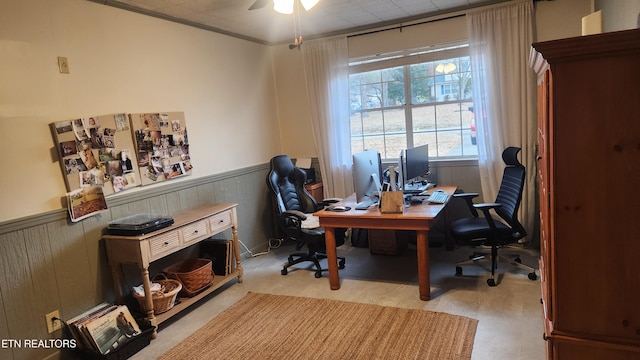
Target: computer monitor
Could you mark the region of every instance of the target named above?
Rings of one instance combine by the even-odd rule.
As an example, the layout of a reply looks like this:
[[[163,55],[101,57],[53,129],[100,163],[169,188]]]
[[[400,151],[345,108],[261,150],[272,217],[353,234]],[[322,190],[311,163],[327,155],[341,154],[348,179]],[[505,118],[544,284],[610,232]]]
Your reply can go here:
[[[360,153],[353,154],[353,177],[356,197],[356,201],[359,203],[365,202],[371,200],[372,204],[378,201],[380,191],[382,190],[380,179],[381,179],[381,159],[377,150],[368,150]]]
[[[404,182],[405,184],[410,183],[418,178],[428,174],[429,172],[429,161],[428,144],[406,149],[405,153]]]

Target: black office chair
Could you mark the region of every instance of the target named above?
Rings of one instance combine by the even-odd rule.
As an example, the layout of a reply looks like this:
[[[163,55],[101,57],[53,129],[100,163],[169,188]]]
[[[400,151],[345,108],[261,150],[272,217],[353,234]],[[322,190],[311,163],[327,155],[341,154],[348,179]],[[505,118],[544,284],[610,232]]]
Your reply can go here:
[[[328,270],[322,268],[319,261],[326,258],[326,249],[324,233],[324,228],[319,227],[313,228],[304,228],[303,223],[307,218],[306,214],[312,213],[337,200],[333,199],[318,203],[307,191],[304,186],[307,174],[301,169],[296,167],[287,155],[279,155],[272,158],[270,162],[270,171],[266,179],[268,187],[272,193],[275,207],[278,226],[283,232],[286,238],[296,242],[296,250],[300,251],[305,244],[309,252],[305,253],[300,252],[289,255],[288,260],[281,271],[282,275],[287,275],[289,267],[299,263],[309,261],[315,264],[315,278],[322,278],[322,271]],[[345,229],[335,229],[336,246],[344,245],[345,240]],[[343,269],[345,265],[345,257],[339,257],[339,268]]]
[[[505,256],[498,255],[498,249],[508,244],[516,242],[527,235],[525,229],[519,222],[517,218],[518,209],[521,201],[525,177],[525,168],[518,160],[517,156],[521,149],[517,147],[507,147],[501,155],[506,165],[498,193],[494,203],[473,204],[472,198],[479,196],[477,193],[454,194],[454,197],[463,198],[466,202],[473,216],[457,220],[450,224],[450,230],[454,239],[474,245],[483,245],[491,247],[491,254],[474,253],[468,260],[456,264],[456,275],[462,275],[462,265],[491,260],[491,276],[487,281],[488,286],[497,286],[494,277],[498,259],[505,260],[514,265],[529,271],[528,278],[535,281],[537,277],[534,268],[522,264],[520,257],[516,256],[512,259]],[[501,219],[494,219],[490,212],[492,208]],[[484,216],[480,218],[477,209],[481,210]]]

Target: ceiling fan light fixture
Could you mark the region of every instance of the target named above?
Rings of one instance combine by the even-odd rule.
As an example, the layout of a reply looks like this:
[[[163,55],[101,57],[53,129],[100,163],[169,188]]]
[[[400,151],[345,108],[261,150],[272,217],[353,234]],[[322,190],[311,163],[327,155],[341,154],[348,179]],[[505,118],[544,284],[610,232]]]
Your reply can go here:
[[[292,14],[293,12],[294,4],[294,0],[273,0],[274,5],[273,7],[275,11],[284,14]]]
[[[319,1],[320,0],[300,0],[305,10],[307,10],[307,11],[313,8]]]
[[[455,70],[456,69],[456,65],[453,63],[441,63],[436,66],[436,71],[438,72],[447,74]]]

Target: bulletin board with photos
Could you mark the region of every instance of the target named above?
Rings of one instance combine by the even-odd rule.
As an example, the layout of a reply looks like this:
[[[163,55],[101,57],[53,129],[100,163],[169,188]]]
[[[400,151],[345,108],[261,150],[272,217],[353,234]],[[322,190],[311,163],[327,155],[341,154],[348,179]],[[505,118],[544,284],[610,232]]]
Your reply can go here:
[[[182,111],[173,113],[115,114],[85,117],[77,119],[52,123],[51,128],[59,152],[60,162],[68,193],[85,188],[101,187],[105,196],[135,187],[155,183],[190,174],[192,167],[190,161],[185,119]]]
[[[190,159],[188,138],[184,112],[168,112],[166,113],[138,113],[129,115],[132,125],[136,148],[136,152],[142,185],[152,184],[191,174],[192,168]]]
[[[125,113],[114,114],[95,116],[89,116],[72,120],[56,122],[52,124],[52,131],[60,156],[60,162],[68,192],[72,192],[78,189],[98,186],[102,187],[104,196],[137,186],[141,183],[140,176],[135,165],[137,160],[128,117]]]

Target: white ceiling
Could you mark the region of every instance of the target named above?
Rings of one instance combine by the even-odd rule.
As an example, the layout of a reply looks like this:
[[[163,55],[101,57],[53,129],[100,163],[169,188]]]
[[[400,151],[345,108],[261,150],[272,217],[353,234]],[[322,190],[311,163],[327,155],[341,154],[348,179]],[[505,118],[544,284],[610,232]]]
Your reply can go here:
[[[267,44],[280,44],[292,42],[294,37],[294,16],[281,14],[274,11],[272,1],[267,1],[267,5],[257,10],[248,10],[256,0],[88,0],[95,2],[187,24],[257,42]],[[303,38],[307,39],[363,31],[381,26],[392,25],[441,14],[510,0],[322,0],[309,12],[300,6],[300,27]]]

